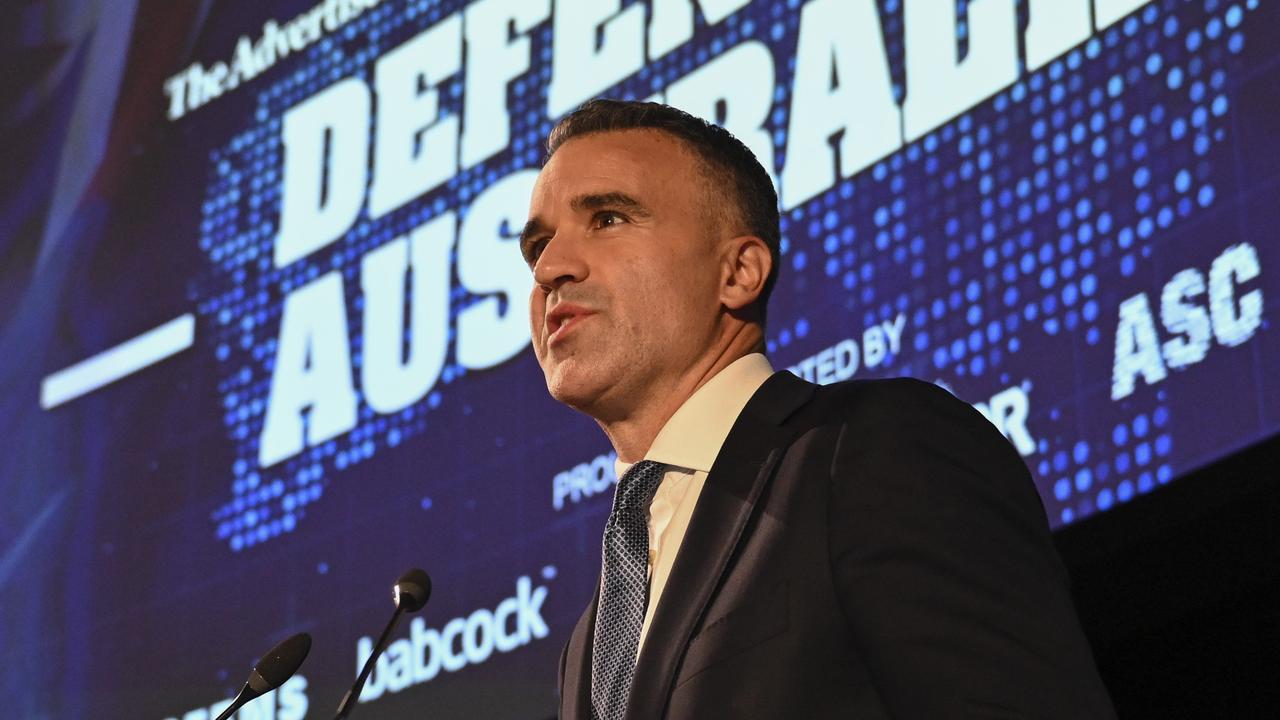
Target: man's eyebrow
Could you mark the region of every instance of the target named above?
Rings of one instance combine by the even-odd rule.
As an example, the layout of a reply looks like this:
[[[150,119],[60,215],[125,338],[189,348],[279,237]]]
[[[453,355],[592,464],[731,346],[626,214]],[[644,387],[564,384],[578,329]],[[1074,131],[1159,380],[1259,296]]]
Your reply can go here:
[[[643,219],[651,216],[649,209],[636,198],[618,191],[600,193],[589,193],[576,196],[570,202],[570,207],[577,212],[592,211],[609,208],[618,208]],[[549,230],[538,218],[530,218],[523,227],[519,235],[519,245],[522,255],[527,259],[535,237]]]
[[[585,194],[574,197],[570,202],[570,207],[574,210],[579,212],[609,208],[617,208],[625,210],[640,217],[650,217],[650,212],[645,205],[633,197],[621,192],[614,191],[610,192]]]

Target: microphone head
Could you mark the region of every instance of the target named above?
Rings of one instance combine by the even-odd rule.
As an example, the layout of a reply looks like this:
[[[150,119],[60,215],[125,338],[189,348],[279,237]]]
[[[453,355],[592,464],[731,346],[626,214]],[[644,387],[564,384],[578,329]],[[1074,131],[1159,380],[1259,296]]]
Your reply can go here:
[[[281,642],[266,653],[259,661],[250,675],[248,686],[259,695],[280,687],[299,669],[309,652],[312,641],[308,633],[299,633]]]
[[[426,572],[416,567],[407,571],[398,579],[393,587],[393,598],[398,608],[411,613],[420,610],[427,602],[430,596],[432,587],[430,578]]]

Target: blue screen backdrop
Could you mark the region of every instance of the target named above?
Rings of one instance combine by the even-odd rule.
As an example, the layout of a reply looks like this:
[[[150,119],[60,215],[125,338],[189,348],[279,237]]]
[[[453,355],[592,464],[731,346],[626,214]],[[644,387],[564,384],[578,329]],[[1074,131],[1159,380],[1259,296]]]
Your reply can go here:
[[[404,623],[364,692],[361,717],[545,717],[555,714],[557,657],[594,585],[614,458],[593,422],[551,401],[527,342],[528,275],[515,244],[550,128],[568,109],[593,96],[662,100],[727,126],[757,152],[781,190],[783,263],[766,330],[771,362],[816,382],[907,375],[938,383],[979,408],[1008,438],[1029,466],[1055,529],[1155,493],[1188,472],[1280,431],[1280,345],[1273,307],[1280,296],[1280,7],[1265,0],[760,0],[542,1],[286,0],[256,3],[123,3],[111,10],[14,9],[13,56],[24,59],[4,88],[6,178],[0,181],[1,403],[0,678],[11,716],[212,719],[264,649],[295,632],[311,632],[316,645],[298,677],[238,717],[283,720],[331,714],[391,610],[389,584],[412,565],[428,569],[437,589],[425,613]]]

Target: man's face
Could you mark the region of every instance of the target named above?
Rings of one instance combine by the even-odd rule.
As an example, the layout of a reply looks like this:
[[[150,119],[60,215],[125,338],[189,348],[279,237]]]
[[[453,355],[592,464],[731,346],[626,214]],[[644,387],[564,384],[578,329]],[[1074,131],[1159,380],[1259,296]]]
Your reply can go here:
[[[712,234],[720,225],[709,207],[708,188],[696,157],[677,139],[656,130],[629,130],[583,135],[562,144],[543,169],[533,189],[529,219],[520,243],[536,279],[530,298],[531,342],[552,396],[599,419],[624,416],[652,392],[672,387],[712,344],[720,310],[718,244]]]

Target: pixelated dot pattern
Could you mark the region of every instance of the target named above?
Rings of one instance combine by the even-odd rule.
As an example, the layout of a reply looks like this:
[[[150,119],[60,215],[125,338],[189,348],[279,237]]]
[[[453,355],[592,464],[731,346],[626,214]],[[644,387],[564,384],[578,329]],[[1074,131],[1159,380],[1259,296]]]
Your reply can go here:
[[[1138,260],[1157,252],[1163,233],[1216,203],[1215,174],[1223,161],[1216,151],[1230,130],[1227,85],[1233,58],[1244,49],[1244,16],[1257,2],[1157,0],[921,138],[782,216],[783,272],[771,308],[767,346],[778,367],[900,314],[907,320],[899,349],[867,375],[911,375],[962,388],[1024,387],[1035,400],[1036,451],[1027,460],[1055,525],[1065,525],[1151,490],[1171,478],[1169,415],[1156,394],[1118,430],[1067,426],[1087,387],[1050,391],[1029,381],[1040,356],[1108,343],[1102,294],[1109,281],[1133,274]],[[449,209],[461,215],[484,188],[518,169],[537,167],[553,120],[545,115],[553,39],[550,21],[532,30],[532,69],[509,85],[511,143],[506,149],[392,213],[371,221],[365,213],[338,242],[282,269],[272,267],[272,249],[279,219],[282,113],[341,78],[370,79],[379,56],[459,9],[463,2],[382,3],[240,91],[256,93],[256,108],[242,130],[210,154],[199,241],[211,264],[198,283],[198,313],[212,332],[225,429],[236,450],[230,473],[231,496],[210,514],[218,536],[236,552],[293,530],[342,472],[432,429],[431,416],[466,372],[451,355],[438,384],[420,403],[388,416],[361,405],[356,428],[263,471],[256,465],[284,295],[331,270],[340,270],[345,284],[353,366],[361,360],[360,257]],[[772,49],[778,76],[769,120],[777,167],[784,166],[800,2],[753,3],[712,27],[699,14],[694,41],[655,60],[604,94],[624,98],[647,98],[722,52],[750,39]],[[903,34],[901,1],[884,0],[879,5],[895,95],[910,92],[902,66]],[[440,86],[440,115],[460,115],[465,69]],[[451,318],[477,299],[456,284],[451,295]],[[962,54],[968,43],[963,1],[956,36]]]

